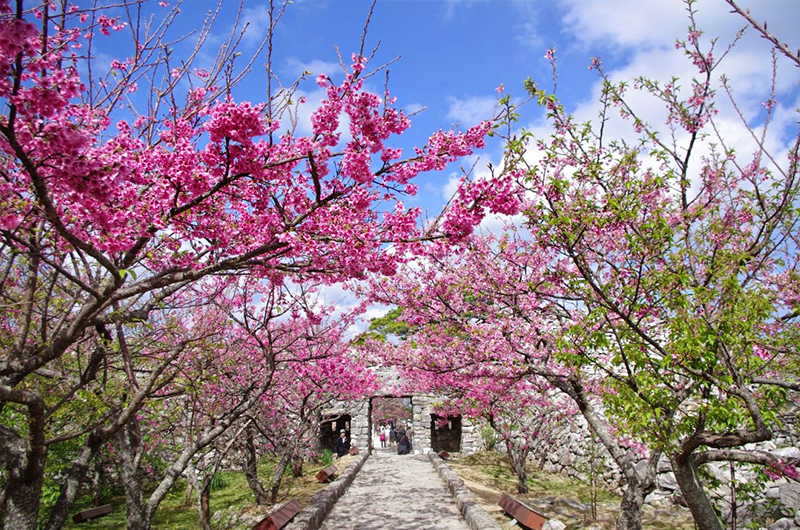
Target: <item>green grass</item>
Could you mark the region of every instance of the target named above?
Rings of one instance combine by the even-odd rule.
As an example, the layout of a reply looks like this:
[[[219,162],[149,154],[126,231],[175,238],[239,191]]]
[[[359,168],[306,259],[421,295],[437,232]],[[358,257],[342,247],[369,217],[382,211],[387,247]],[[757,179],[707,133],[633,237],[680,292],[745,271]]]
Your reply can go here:
[[[199,527],[199,517],[196,494],[192,492],[189,504],[184,506],[184,496],[187,482],[179,478],[156,510],[152,525],[155,530],[185,530]],[[243,474],[239,472],[221,472],[215,481],[221,482],[220,487],[211,490],[211,515],[220,510],[243,509],[254,503],[254,498]],[[72,514],[91,507],[89,498],[81,499],[72,510],[67,523],[64,528],[70,530],[126,530],[126,506],[124,494],[118,493],[105,500],[105,504],[111,504],[113,510],[109,515],[79,524],[72,522]],[[270,476],[271,463],[267,462],[259,466],[259,475],[263,482]]]
[[[590,491],[587,483],[570,477],[566,477],[559,475],[546,473],[536,470],[529,472],[528,482],[530,493],[542,493],[557,497],[574,498],[585,503],[590,502]],[[597,502],[619,502],[621,497],[599,487],[597,493]]]
[[[585,502],[590,502],[590,493],[586,482],[556,474],[547,473],[539,470],[534,464],[527,465],[529,494],[541,494],[550,496],[571,498]],[[512,472],[506,455],[494,452],[480,452],[462,458],[457,462],[484,469],[487,475],[506,483],[508,489],[516,489],[517,476]],[[619,496],[599,487],[597,498],[598,502],[619,502]]]
[[[179,479],[159,506],[154,516],[153,529],[176,530],[195,528],[199,527],[199,517],[196,502],[196,497],[193,492],[189,505],[183,505],[186,484],[184,480]],[[224,484],[222,488],[212,491],[211,498],[211,513],[234,506],[244,507],[253,502],[253,496],[242,473],[223,472]],[[79,524],[73,523],[71,516],[64,528],[78,530],[124,530],[126,526],[126,507],[124,495],[114,495],[106,502],[112,506],[112,511],[109,515]],[[91,507],[86,501],[74,507],[72,514]]]

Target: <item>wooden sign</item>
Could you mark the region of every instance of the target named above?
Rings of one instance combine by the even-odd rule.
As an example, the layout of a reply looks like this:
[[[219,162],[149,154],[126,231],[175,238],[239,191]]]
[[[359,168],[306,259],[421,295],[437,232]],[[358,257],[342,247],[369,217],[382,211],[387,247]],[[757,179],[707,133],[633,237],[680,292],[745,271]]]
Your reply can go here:
[[[522,502],[504,493],[503,494],[498,504],[502,507],[504,511],[512,517],[521,525],[532,530],[541,530],[547,518]]]
[[[300,505],[296,499],[292,499],[286,503],[255,525],[251,530],[278,530],[282,528],[296,515],[301,511]]]
[[[337,469],[335,465],[331,464],[320,471],[316,474],[316,479],[321,483],[326,481],[336,473]]]
[[[78,523],[83,522],[92,519],[109,514],[112,510],[110,505],[104,505],[92,509],[84,510],[73,515],[73,522]]]

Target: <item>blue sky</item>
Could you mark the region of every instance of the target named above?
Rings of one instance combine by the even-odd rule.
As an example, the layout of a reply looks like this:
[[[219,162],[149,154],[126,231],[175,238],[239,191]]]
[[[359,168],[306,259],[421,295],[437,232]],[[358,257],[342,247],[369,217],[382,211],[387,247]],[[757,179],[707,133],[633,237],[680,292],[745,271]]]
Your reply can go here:
[[[543,87],[551,87],[551,69],[543,54],[549,48],[557,48],[559,70],[557,94],[582,122],[597,117],[598,77],[587,68],[593,56],[601,56],[607,72],[617,80],[644,75],[665,80],[675,74],[687,81],[697,72],[674,46],[676,39],[686,37],[688,22],[685,2],[675,0],[378,0],[368,29],[366,50],[380,45],[372,67],[400,58],[390,66],[389,89],[406,111],[425,110],[412,118],[412,128],[394,145],[406,148],[424,144],[430,133],[459,124],[467,127],[492,116],[500,83],[511,96],[523,96],[522,82],[530,76]],[[371,0],[297,0],[285,10],[274,40],[273,71],[287,86],[304,70],[341,79],[336,46],[347,60],[360,47],[361,35]],[[746,119],[755,126],[764,117],[761,103],[767,99],[772,68],[768,44],[750,29],[725,61],[722,70],[730,77]],[[777,126],[769,140],[778,151],[791,141],[790,132],[796,130],[800,69],[779,57]],[[800,44],[795,40],[800,11],[799,0],[740,0],[760,21],[767,20],[773,33],[796,49]],[[722,0],[700,0],[694,5],[706,37],[719,36],[722,49],[746,23]],[[441,209],[460,174],[458,165],[445,172],[421,177],[419,195],[405,204],[421,206],[433,216]],[[251,23],[241,51],[251,51],[267,28],[266,0],[244,0],[241,20]],[[230,31],[238,2],[228,0],[199,61],[209,61]],[[175,28],[180,33],[199,27],[206,12],[217,4],[209,0],[184,0]],[[236,100],[263,101],[266,97],[263,57],[235,93]],[[720,126],[729,129],[739,148],[748,149],[746,131],[730,113],[731,107],[720,97]],[[521,124],[541,135],[550,134],[540,112],[531,104],[524,109]],[[644,117],[663,124],[658,103],[632,93],[631,98]],[[321,95],[312,74],[299,90],[309,98],[301,117],[308,117]],[[489,162],[499,164],[503,146],[492,141],[475,165],[478,177]],[[381,94],[383,75],[371,79],[367,87]],[[625,136],[628,124],[610,124],[609,132]],[[189,46],[176,46],[176,56],[189,51]],[[501,223],[489,220],[485,229],[496,229]],[[154,0],[148,0],[148,8],[161,9]]]
[[[632,79],[640,74],[665,79],[674,74],[687,79],[696,73],[689,62],[674,47],[675,40],[686,36],[688,22],[685,2],[677,0],[378,0],[371,18],[366,41],[366,51],[380,44],[372,67],[400,58],[390,66],[389,88],[401,107],[410,112],[425,108],[412,119],[412,128],[396,142],[408,151],[413,145],[422,145],[433,131],[460,125],[467,127],[492,116],[498,96],[494,89],[502,84],[511,96],[523,96],[522,82],[530,76],[544,87],[551,87],[551,69],[544,55],[547,48],[557,48],[559,71],[557,94],[580,119],[594,119],[599,85],[597,76],[587,68],[593,56],[601,56],[607,72],[617,79]],[[323,94],[313,81],[316,74],[326,73],[336,80],[342,77],[336,53],[337,46],[348,63],[350,54],[358,50],[371,0],[295,0],[285,11],[275,34],[272,69],[286,86],[305,70],[313,72],[299,89],[309,99],[300,114],[304,122]],[[726,72],[742,90],[743,105],[756,117],[762,100],[766,99],[771,67],[766,42],[750,30],[726,62]],[[785,41],[794,37],[800,16],[800,0],[740,0],[740,5],[752,9],[757,20],[769,20],[769,29]],[[707,37],[718,36],[722,47],[746,23],[734,14],[723,0],[700,0],[694,5]],[[453,189],[460,169],[456,165],[443,174],[426,175],[421,179],[419,196],[406,201],[408,205],[419,205],[435,216]],[[264,35],[268,25],[267,0],[243,0],[240,24],[250,23],[241,48],[246,56]],[[196,65],[209,64],[231,30],[238,0],[227,0]],[[217,5],[216,0],[184,0],[174,28],[176,34],[199,29],[206,14]],[[238,100],[264,101],[267,95],[263,55],[234,94]],[[797,107],[798,69],[786,61],[780,61],[779,95],[789,110]],[[524,110],[521,124],[543,134],[548,132],[537,109],[530,104]],[[499,161],[503,146],[493,141],[475,166],[477,171]],[[174,62],[191,52],[191,37],[173,51]],[[382,93],[383,75],[371,78],[367,88]],[[166,13],[156,0],[147,0],[146,8]],[[648,115],[654,102],[642,99],[643,114]],[[787,124],[794,114],[787,111]]]
[[[550,66],[543,56],[547,48],[557,48],[559,64],[558,94],[576,114],[591,118],[599,85],[595,74],[587,69],[592,56],[601,56],[607,71],[617,78],[632,78],[640,74],[666,78],[672,74],[688,77],[694,73],[691,66],[674,48],[675,38],[685,38],[688,22],[685,3],[679,0],[572,0],[550,1],[528,0],[378,0],[371,19],[365,47],[369,50],[379,44],[373,67],[400,57],[390,68],[390,89],[402,107],[410,111],[426,108],[412,119],[412,128],[399,142],[407,148],[424,143],[430,132],[460,124],[466,127],[491,116],[497,96],[494,89],[502,83],[509,94],[522,96],[522,82],[530,76],[544,86],[550,86]],[[340,77],[336,46],[347,60],[359,47],[370,0],[298,0],[288,6],[279,24],[274,43],[273,68],[283,83],[289,84],[304,70]],[[750,30],[729,59],[731,77],[743,87],[748,104],[757,112],[760,93],[766,94],[770,68],[767,44]],[[795,35],[800,13],[800,2],[793,0],[741,0],[761,20],[768,20],[771,31],[787,41]],[[731,13],[723,0],[700,0],[696,5],[699,20],[709,36],[720,36],[720,43],[727,43],[745,22]],[[406,201],[436,213],[453,187],[459,168],[454,166],[449,172],[424,177],[419,197]],[[250,22],[244,49],[256,42],[267,26],[266,1],[245,0],[242,19]],[[266,97],[263,68],[256,68],[237,93],[237,98],[261,101]],[[186,29],[198,25],[202,14],[216,4],[205,0],[185,0],[179,21]],[[782,60],[780,85],[789,104],[796,107],[798,69]],[[214,34],[227,34],[236,2],[229,1]],[[320,94],[311,77],[300,89],[309,96],[308,115]],[[500,158],[501,145],[491,143],[477,167]],[[523,125],[542,125],[538,111],[531,105],[524,111]],[[372,78],[370,87],[380,92],[383,76]]]

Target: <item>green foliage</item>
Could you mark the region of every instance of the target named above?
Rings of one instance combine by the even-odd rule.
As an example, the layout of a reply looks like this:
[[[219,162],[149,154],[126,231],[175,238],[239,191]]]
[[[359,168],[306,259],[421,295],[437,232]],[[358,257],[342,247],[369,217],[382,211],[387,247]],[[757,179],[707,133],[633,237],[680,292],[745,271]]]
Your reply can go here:
[[[383,316],[371,319],[370,323],[366,332],[363,333],[353,342],[358,345],[363,344],[369,339],[382,341],[386,341],[391,337],[395,337],[401,340],[405,340],[412,332],[412,327],[407,323],[401,320],[402,308],[396,307]]]
[[[483,445],[486,451],[493,451],[496,447],[500,440],[500,436],[495,429],[488,425],[480,426],[480,433],[483,443]]]
[[[155,513],[152,527],[161,530],[181,530],[198,527],[198,515],[196,505],[184,505],[185,480],[178,480]],[[211,513],[233,507],[244,507],[253,502],[252,494],[242,473],[228,472],[220,472],[212,480]],[[65,530],[124,530],[126,526],[126,512],[124,495],[116,495],[109,500],[113,511],[108,515],[76,525],[69,517],[64,527]],[[83,496],[72,512],[80,511],[91,507],[89,496]]]
[[[77,455],[84,440],[85,436],[53,445],[49,448],[45,471],[45,475],[42,487],[42,493],[41,502],[39,510],[39,517],[41,521],[46,521],[51,509],[55,504],[60,494],[60,484],[58,480],[70,467],[73,460]]]
[[[334,455],[333,451],[328,448],[322,449],[321,461],[324,466],[328,466],[333,463]]]
[[[219,491],[227,486],[225,475],[222,473],[218,472],[213,475],[210,485],[211,491]]]
[[[254,499],[243,473],[228,471],[224,471],[216,474],[212,480],[211,513],[221,511],[229,513],[237,512],[247,508],[248,513],[252,513]],[[160,530],[182,530],[198,528],[198,511],[195,504],[196,498],[188,505],[184,504],[186,484],[185,480],[178,480],[173,486],[167,496],[156,511],[153,521],[152,528]],[[79,524],[74,523],[70,516],[63,528],[67,530],[124,530],[126,526],[126,512],[124,495],[118,488],[106,502],[112,506],[112,511],[109,515]],[[87,489],[79,498],[72,513],[91,508],[91,493]],[[275,459],[265,458],[259,462],[259,474],[263,476],[269,475],[274,468]],[[293,496],[297,496],[298,485],[288,476],[281,488],[281,498],[291,491]],[[302,481],[300,487],[307,482],[317,485],[313,477],[314,472],[309,469]]]

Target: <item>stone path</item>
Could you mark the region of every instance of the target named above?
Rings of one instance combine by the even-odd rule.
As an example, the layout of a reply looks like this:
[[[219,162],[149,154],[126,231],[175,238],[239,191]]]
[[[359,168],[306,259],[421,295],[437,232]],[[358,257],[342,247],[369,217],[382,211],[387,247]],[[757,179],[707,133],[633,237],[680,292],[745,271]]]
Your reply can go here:
[[[389,449],[377,449],[375,454],[369,457],[348,490],[337,502],[323,524],[320,530],[432,530],[470,530],[459,513],[453,498],[425,455],[398,455]]]

